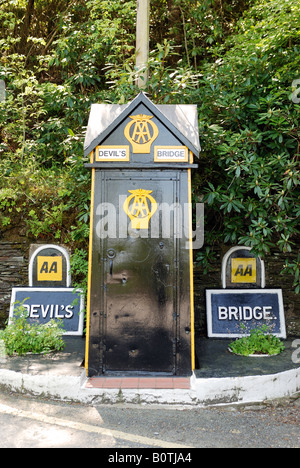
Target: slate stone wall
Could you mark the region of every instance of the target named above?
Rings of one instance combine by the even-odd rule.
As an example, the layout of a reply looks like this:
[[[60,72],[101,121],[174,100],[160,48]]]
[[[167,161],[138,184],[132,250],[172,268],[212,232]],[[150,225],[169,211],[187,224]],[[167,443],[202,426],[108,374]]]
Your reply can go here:
[[[26,242],[22,240],[16,241],[0,241],[0,328],[3,328],[8,317],[11,293],[12,287],[23,286],[28,286],[28,246]]]

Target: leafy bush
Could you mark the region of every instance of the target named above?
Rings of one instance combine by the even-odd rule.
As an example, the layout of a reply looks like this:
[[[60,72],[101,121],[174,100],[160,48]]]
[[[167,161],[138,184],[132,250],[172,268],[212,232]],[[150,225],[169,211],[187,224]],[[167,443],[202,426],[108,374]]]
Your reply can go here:
[[[299,153],[300,145],[299,122],[299,102],[293,98],[293,84],[299,76],[300,54],[299,16],[300,8],[298,0],[262,0],[255,3],[239,22],[236,34],[232,35],[223,46],[215,49],[215,62],[204,65],[199,90],[199,100],[200,132],[203,151],[201,155],[198,173],[195,180],[195,193],[205,193],[206,213],[206,241],[212,250],[215,242],[250,246],[255,254],[263,257],[270,254],[275,250],[290,254],[297,250],[299,239]],[[300,292],[299,275],[295,276],[300,265],[296,260],[294,267],[286,270],[295,275],[294,291]]]
[[[236,354],[240,354],[245,356],[249,356],[251,354],[263,354],[272,355],[281,353],[285,349],[284,345],[279,338],[273,335],[268,333],[268,327],[264,325],[260,328],[252,329],[249,336],[243,337],[229,344],[229,348]]]
[[[194,103],[198,105],[199,129],[202,149],[193,181],[194,202],[203,201],[206,205],[206,250],[199,252],[196,259],[207,274],[214,255],[214,245],[221,244],[250,246],[255,254],[265,256],[279,250],[290,257],[282,271],[294,277],[295,292],[300,293],[300,263],[296,252],[299,241],[299,155],[300,149],[298,83],[300,65],[299,0],[201,0],[152,0],[151,4],[149,78],[145,91],[156,104]],[[24,234],[32,238],[68,244],[73,251],[87,248],[88,231],[87,226],[90,185],[90,172],[83,169],[83,140],[91,104],[96,102],[125,104],[139,93],[135,81],[137,71],[134,65],[136,8],[136,0],[90,0],[26,2],[22,0],[0,0],[0,42],[3,52],[0,58],[0,79],[6,83],[6,100],[0,103],[0,230],[5,233],[20,226]]]
[[[15,353],[19,355],[23,355],[30,352],[33,353],[48,353],[52,351],[58,351],[64,348],[64,342],[62,338],[63,332],[64,334],[62,321],[52,319],[45,324],[30,324],[28,321],[28,311],[21,305],[17,309],[17,310],[11,324],[6,327],[6,329],[0,331],[0,340],[4,342],[6,354],[11,355]]]

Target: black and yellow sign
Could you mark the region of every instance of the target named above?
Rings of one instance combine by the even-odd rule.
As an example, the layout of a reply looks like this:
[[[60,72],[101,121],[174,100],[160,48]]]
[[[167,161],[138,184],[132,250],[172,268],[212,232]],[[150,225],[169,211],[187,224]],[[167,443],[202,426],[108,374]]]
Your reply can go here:
[[[258,287],[265,288],[265,276],[264,263],[259,256],[258,258],[252,253],[250,248],[245,246],[232,247],[223,257],[222,268],[222,288],[253,288]]]
[[[37,281],[62,281],[62,256],[48,257],[50,256],[37,256]]]
[[[112,104],[92,104],[84,145],[84,153],[90,160],[86,167],[92,169],[89,263],[86,328],[87,332],[85,365],[88,377],[112,372],[163,373],[169,375],[190,375],[195,366],[193,275],[191,184],[191,170],[197,167],[193,162],[193,157],[198,155],[200,150],[197,109],[195,105],[155,105],[141,92],[132,102],[120,106]]]
[[[199,142],[197,111],[194,105],[155,105],[142,93],[128,105],[114,105],[96,104],[92,106],[85,142],[85,155],[90,157],[90,164],[98,167],[116,167],[123,163],[125,168],[144,165],[162,166],[168,164],[174,166],[193,164],[193,156],[199,154],[200,147]]]
[[[62,247],[58,246],[50,245],[35,246],[35,251],[31,254],[29,264],[29,286],[46,287],[69,287],[71,283],[70,272],[70,262],[68,252]]]
[[[256,283],[256,258],[231,258],[231,283]]]
[[[124,211],[129,217],[131,221],[131,227],[138,230],[143,229],[148,229],[150,219],[157,210],[157,203],[155,199],[151,196],[152,190],[137,189],[139,190],[128,190],[131,194],[125,201],[123,207]]]
[[[152,144],[159,134],[159,130],[156,124],[152,120],[154,116],[148,115],[139,114],[139,115],[130,116],[131,121],[125,126],[124,134],[126,138],[132,145],[133,153],[150,153],[151,147]]]

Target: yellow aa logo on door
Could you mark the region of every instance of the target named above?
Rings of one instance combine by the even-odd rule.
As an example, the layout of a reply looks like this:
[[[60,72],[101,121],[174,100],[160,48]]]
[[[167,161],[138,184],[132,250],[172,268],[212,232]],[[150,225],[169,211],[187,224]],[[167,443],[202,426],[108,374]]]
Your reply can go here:
[[[62,256],[37,256],[37,281],[62,281]]]
[[[231,258],[231,283],[256,283],[256,258]]]
[[[129,190],[130,195],[125,201],[123,205],[124,210],[131,220],[131,225],[132,229],[148,229],[150,219],[157,209],[157,203],[155,199],[150,195],[153,192],[150,190],[138,189],[136,190]]]
[[[159,133],[158,128],[154,122],[152,122],[153,116],[143,115],[145,114],[138,114],[140,115],[130,116],[131,121],[127,124],[124,130],[124,134],[126,138],[132,145],[133,153],[150,153],[151,147],[152,144],[157,137]]]

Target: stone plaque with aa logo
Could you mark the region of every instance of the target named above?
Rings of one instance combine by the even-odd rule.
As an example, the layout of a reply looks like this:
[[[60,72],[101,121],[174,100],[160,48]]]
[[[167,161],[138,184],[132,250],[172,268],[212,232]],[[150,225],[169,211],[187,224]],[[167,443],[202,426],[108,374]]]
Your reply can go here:
[[[39,323],[44,324],[53,319],[58,319],[62,321],[65,329],[64,335],[77,335],[81,336],[83,332],[83,318],[84,302],[82,290],[71,288],[70,260],[68,251],[64,247],[51,244],[41,245],[31,245],[29,255],[29,287],[12,288],[12,293],[9,320],[9,324],[15,315],[20,312],[20,306],[27,310],[28,315],[27,319],[29,323]]]
[[[222,288],[265,288],[265,276],[264,263],[261,258],[254,255],[249,247],[242,246],[238,246],[230,249],[224,256],[222,266]]]
[[[40,287],[69,287],[71,283],[70,270],[70,264],[69,255],[66,249],[60,246],[49,244],[47,245],[35,245],[31,246],[29,266],[29,286]]]

